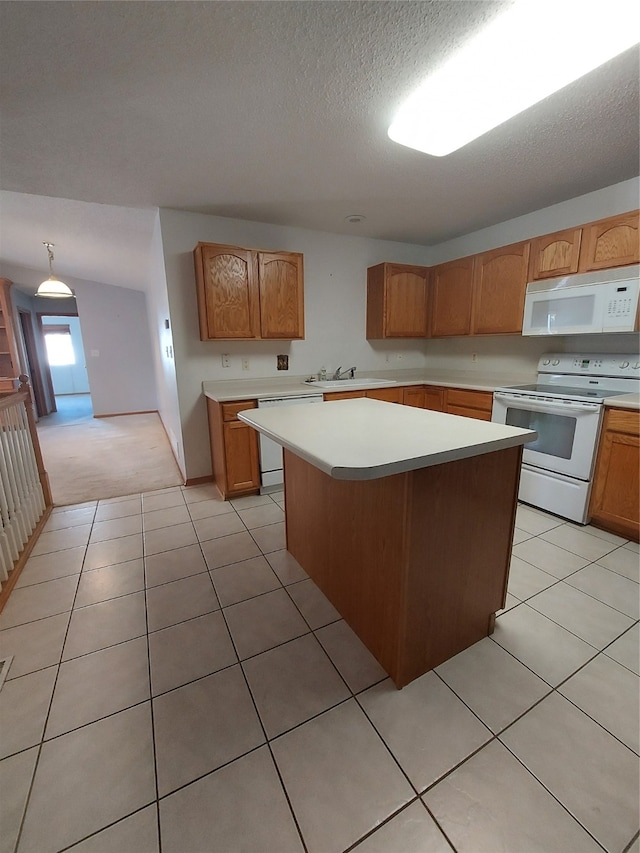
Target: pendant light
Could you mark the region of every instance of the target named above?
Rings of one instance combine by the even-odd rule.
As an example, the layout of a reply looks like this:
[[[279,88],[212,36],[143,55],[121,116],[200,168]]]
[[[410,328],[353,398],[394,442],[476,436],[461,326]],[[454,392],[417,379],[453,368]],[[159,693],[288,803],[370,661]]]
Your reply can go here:
[[[47,249],[49,260],[49,266],[50,274],[49,278],[41,283],[38,288],[35,295],[53,298],[66,298],[74,296],[73,291],[63,282],[58,279],[53,273],[52,264],[54,257],[52,250],[54,244],[47,242],[42,243]]]

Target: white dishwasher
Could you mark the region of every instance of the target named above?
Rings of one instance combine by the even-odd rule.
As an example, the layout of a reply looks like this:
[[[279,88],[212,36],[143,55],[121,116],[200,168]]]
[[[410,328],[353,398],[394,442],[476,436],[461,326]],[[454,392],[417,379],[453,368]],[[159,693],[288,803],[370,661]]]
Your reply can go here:
[[[261,434],[259,436],[260,452],[261,492],[269,491],[283,484],[284,480],[283,473],[283,455],[281,445]],[[323,402],[323,395],[318,393],[258,400],[258,408],[282,407]]]

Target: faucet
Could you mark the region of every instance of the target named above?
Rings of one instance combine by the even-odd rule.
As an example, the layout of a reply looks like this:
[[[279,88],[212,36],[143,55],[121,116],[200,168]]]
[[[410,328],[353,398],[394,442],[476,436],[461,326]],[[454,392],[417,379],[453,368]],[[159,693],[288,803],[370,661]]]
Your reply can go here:
[[[341,379],[344,374],[349,374],[349,378],[353,379],[355,377],[356,365],[343,371],[340,365],[336,370],[331,379],[335,381]]]

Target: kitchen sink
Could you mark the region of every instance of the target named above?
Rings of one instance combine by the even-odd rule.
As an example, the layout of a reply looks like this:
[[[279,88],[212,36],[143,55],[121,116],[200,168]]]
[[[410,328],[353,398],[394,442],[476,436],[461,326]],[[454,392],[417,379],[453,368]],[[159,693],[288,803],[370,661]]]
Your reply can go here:
[[[389,386],[397,384],[397,380],[361,377],[361,378],[330,380],[316,380],[306,383],[320,388],[331,389],[345,388],[361,386]]]

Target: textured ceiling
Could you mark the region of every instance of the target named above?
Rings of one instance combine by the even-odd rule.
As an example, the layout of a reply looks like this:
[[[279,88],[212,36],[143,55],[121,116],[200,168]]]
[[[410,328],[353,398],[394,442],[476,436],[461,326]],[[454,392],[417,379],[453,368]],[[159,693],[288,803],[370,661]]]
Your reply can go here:
[[[427,73],[509,3],[456,0],[412,2],[317,2],[310,0],[287,2],[0,2],[0,80],[2,100],[0,183],[2,190],[0,259],[15,265],[46,266],[42,240],[59,241],[55,272],[133,287],[149,247],[154,207],[168,207],[383,239],[433,244],[638,175],[638,52],[633,49],[450,156],[436,159],[390,142],[385,132],[398,103]],[[522,59],[530,64],[552,61],[542,51]],[[344,218],[353,213],[366,215],[366,222],[349,225]]]

